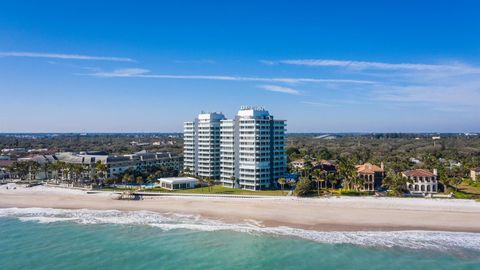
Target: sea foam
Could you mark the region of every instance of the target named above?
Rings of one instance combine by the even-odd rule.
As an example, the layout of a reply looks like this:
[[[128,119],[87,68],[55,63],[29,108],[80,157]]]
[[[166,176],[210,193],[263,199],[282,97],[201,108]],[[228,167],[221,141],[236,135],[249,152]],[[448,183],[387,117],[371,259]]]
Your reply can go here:
[[[45,208],[1,208],[0,217],[6,217],[17,218],[22,221],[32,221],[41,223],[64,222],[72,222],[80,224],[107,224],[140,225],[154,227],[163,230],[171,230],[182,229],[200,231],[233,231],[254,234],[267,234],[276,236],[295,237],[311,240],[321,243],[336,244],[349,244],[376,247],[385,247],[392,248],[397,247],[413,249],[425,249],[449,251],[453,249],[468,249],[480,251],[480,233],[451,232],[435,231],[358,231],[354,232],[334,231],[325,232],[300,229],[282,226],[278,227],[265,227],[253,220],[248,220],[242,223],[231,224],[218,220],[206,219],[196,215],[189,215],[169,213],[163,214],[146,211],[91,210],[87,209],[72,210]]]

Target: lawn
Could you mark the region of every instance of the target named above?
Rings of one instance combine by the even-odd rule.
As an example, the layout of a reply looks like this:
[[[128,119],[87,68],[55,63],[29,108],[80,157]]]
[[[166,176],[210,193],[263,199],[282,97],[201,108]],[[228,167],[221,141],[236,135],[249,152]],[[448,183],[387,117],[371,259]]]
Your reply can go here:
[[[201,187],[190,189],[174,190],[174,191],[161,188],[158,187],[150,189],[146,189],[143,191],[150,192],[166,192],[179,193],[202,194],[219,194],[242,195],[249,195],[272,196],[284,196],[288,194],[288,190],[263,190],[253,191],[249,190],[235,189],[224,187],[220,185],[216,185],[209,188],[207,187]],[[112,191],[116,191],[131,190],[133,189],[119,189],[106,188],[101,190]]]
[[[182,190],[178,190],[172,191],[178,193],[184,193],[207,194],[220,194],[243,195],[258,195],[279,196],[285,196],[289,191],[275,190],[261,190],[255,191],[239,189],[235,188],[235,189],[225,187],[218,185],[216,185],[209,188],[207,187],[202,187],[191,189]]]
[[[467,180],[458,185],[458,191],[455,191],[453,187],[452,190],[453,194],[454,193],[455,198],[466,199],[480,199],[480,186],[476,183],[471,182]]]

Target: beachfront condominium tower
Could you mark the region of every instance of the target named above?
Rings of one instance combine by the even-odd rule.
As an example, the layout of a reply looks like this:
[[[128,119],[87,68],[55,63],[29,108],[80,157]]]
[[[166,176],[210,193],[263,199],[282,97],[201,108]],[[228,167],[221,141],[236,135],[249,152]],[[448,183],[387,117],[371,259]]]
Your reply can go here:
[[[286,172],[285,135],[286,120],[275,120],[269,112],[262,108],[248,107],[242,107],[234,119],[228,120],[221,120],[220,129],[220,161],[221,165],[220,172],[220,178],[223,185],[227,187],[231,187],[254,190],[259,190],[269,188],[275,185],[277,179],[284,176]]]
[[[184,171],[191,174],[205,178],[211,178],[217,180],[220,178],[220,122],[226,118],[223,114],[214,112],[215,113],[201,113],[193,122],[184,122]]]

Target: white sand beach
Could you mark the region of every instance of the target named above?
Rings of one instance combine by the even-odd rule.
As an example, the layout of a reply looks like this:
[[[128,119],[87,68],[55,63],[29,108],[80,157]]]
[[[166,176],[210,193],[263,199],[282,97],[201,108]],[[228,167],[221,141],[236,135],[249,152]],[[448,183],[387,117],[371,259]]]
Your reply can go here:
[[[31,188],[16,186],[15,190],[10,183],[8,190],[6,185],[0,186],[0,208],[29,208],[33,207],[67,209],[115,210],[128,211],[147,210],[152,212],[197,215],[206,218],[220,220],[227,223],[235,223],[247,221],[253,221],[263,226],[287,226],[295,228],[324,231],[383,231],[406,230],[429,230],[471,232],[480,232],[480,203],[469,200],[442,199],[404,198],[346,197],[314,198],[277,197],[265,198],[221,198],[173,196],[163,197],[146,197],[140,201],[128,201],[115,199],[116,195],[107,192],[99,194],[88,194],[84,191],[62,188],[38,186]]]

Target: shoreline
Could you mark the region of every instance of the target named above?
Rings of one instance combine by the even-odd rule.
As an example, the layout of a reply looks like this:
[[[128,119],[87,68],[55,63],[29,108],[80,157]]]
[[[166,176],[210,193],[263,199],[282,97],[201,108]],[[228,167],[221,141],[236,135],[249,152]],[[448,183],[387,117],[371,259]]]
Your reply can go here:
[[[225,198],[168,196],[146,197],[140,201],[127,201],[114,199],[113,193],[91,194],[77,190],[41,187],[30,188],[0,189],[0,208],[45,208],[68,209],[112,210],[127,211],[150,211],[164,214],[169,213],[195,215],[208,219],[221,221],[228,224],[236,224],[248,221],[254,221],[263,227],[278,227],[282,226],[301,229],[319,231],[393,231],[418,230],[480,233],[480,203],[474,201],[462,200],[402,198],[342,197],[306,199],[291,197],[267,198]]]

